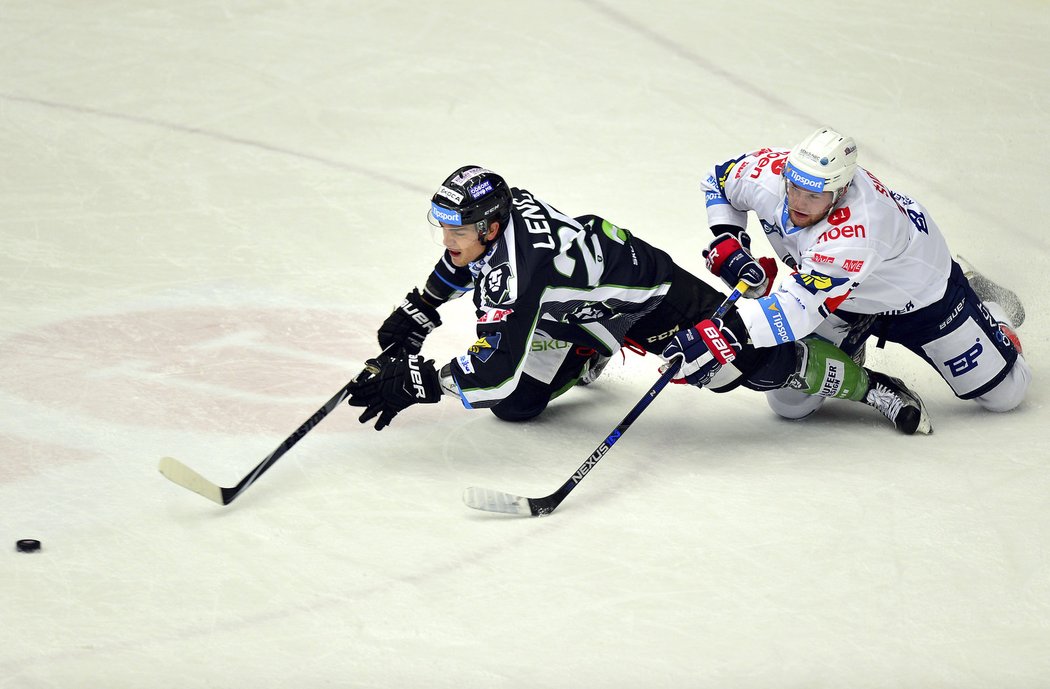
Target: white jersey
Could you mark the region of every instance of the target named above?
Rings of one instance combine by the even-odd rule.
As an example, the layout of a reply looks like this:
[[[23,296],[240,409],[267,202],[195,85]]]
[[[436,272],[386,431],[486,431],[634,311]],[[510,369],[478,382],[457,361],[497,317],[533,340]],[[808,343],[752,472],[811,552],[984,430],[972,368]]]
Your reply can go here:
[[[768,296],[753,300],[739,300],[736,307],[756,347],[768,347],[802,338],[812,333],[835,309],[864,314],[908,313],[936,302],[944,295],[953,259],[938,227],[920,204],[885,187],[870,173],[859,166],[845,195],[826,218],[810,228],[797,228],[789,220],[784,183],[780,173],[790,151],[766,148],[719,165],[701,185],[705,192],[709,226],[724,224],[747,228],[747,212],[754,210],[775,253],[795,271]]]

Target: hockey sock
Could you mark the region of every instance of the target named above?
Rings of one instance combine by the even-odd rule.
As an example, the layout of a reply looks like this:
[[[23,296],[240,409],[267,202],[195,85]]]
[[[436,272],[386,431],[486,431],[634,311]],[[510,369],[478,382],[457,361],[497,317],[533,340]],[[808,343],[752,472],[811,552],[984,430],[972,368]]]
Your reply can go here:
[[[984,305],[988,312],[998,323],[1003,333],[1013,344],[1018,353],[1023,353],[1022,346],[1014,324],[1002,305],[993,301],[985,301]]]

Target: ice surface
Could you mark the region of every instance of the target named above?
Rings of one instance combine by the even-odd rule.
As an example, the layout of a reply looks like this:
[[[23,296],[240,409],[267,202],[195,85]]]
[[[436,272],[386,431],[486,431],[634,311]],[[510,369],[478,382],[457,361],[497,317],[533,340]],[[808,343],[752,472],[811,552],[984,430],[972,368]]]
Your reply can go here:
[[[1046,687],[1050,673],[1050,460],[1044,446],[1048,325],[1039,307],[1049,253],[1044,220],[1050,5],[1037,2],[742,3],[601,1],[370,3],[223,0],[203,3],[6,2],[0,10],[0,353],[0,688],[473,687]],[[822,123],[855,135],[863,162],[888,184],[925,202],[959,253],[1024,297],[1029,315],[1020,333],[1037,379],[1022,409],[996,416],[954,399],[933,371],[893,345],[870,359],[923,393],[936,427],[930,438],[901,437],[874,410],[835,404],[802,424],[777,421],[759,395],[667,388],[553,516],[538,520],[475,512],[460,501],[467,485],[543,497],[561,485],[658,376],[653,356],[612,362],[599,382],[558,399],[537,422],[511,426],[451,403],[409,409],[381,434],[358,424],[352,410],[335,411],[231,506],[220,507],[163,479],[157,461],[171,454],[220,485],[234,485],[375,354],[374,329],[410,287],[420,284],[439,254],[424,218],[435,184],[460,164],[484,163],[570,214],[598,213],[667,249],[698,274],[707,237],[697,182],[708,165],[752,147],[792,144]],[[446,361],[474,340],[466,301],[448,306],[425,352]],[[19,538],[41,539],[40,554],[15,553]]]

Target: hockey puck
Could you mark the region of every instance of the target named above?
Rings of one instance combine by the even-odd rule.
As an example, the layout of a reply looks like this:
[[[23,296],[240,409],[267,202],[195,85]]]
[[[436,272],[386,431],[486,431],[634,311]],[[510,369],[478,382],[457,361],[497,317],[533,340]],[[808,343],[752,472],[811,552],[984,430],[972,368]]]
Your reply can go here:
[[[19,552],[23,552],[27,553],[39,551],[41,548],[41,544],[39,540],[29,539],[24,539],[16,541],[16,548]]]

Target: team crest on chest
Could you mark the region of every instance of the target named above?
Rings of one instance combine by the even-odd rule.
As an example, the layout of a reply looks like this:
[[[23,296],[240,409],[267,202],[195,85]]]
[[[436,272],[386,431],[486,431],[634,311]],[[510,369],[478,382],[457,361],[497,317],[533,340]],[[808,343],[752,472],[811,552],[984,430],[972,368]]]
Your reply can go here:
[[[497,305],[502,303],[508,298],[510,290],[510,283],[512,276],[512,271],[508,263],[503,263],[489,270],[483,279],[483,292],[485,300],[488,304]]]

